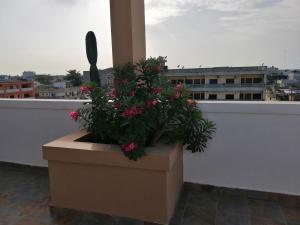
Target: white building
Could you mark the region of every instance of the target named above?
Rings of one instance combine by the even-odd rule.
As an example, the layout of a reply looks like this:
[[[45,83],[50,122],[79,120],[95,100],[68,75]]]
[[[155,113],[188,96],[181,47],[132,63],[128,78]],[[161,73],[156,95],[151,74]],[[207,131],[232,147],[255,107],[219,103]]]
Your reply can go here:
[[[52,85],[54,88],[61,89],[65,89],[67,87],[67,83],[63,81],[61,82],[53,82]]]
[[[171,81],[172,84],[184,83],[188,87],[191,92],[191,96],[196,100],[234,100],[259,101],[265,99],[266,84],[267,74],[274,70],[265,66],[254,66],[252,67],[225,67],[203,68],[179,69],[169,69],[165,75],[167,79]]]
[[[35,79],[36,73],[33,71],[24,71],[22,77],[24,79],[29,81],[33,81]]]

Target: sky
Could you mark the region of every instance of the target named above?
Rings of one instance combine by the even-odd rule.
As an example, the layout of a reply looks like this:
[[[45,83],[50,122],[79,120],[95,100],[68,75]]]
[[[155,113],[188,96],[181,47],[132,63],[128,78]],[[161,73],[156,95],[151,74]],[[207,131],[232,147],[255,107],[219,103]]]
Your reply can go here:
[[[249,66],[265,65],[293,69],[300,68],[300,0],[145,0],[146,10],[146,34],[147,56],[168,56],[168,67],[175,68],[179,65],[186,67]],[[106,68],[112,65],[109,0],[0,0],[0,74],[17,75],[28,69],[41,74],[65,74],[68,69],[88,70],[89,66],[85,53],[85,35],[89,30],[93,30],[97,36],[99,53],[98,68]]]

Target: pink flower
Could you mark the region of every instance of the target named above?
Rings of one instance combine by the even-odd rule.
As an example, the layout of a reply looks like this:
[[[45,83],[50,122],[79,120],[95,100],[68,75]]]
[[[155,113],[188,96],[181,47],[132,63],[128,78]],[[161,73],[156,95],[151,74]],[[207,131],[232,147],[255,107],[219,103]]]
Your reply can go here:
[[[146,103],[146,105],[150,108],[155,106],[158,102],[157,100],[153,99],[152,100],[148,100]]]
[[[108,96],[112,98],[116,98],[116,92],[115,88],[113,88],[109,91]]]
[[[141,109],[136,107],[137,106],[133,106],[133,107],[125,109],[125,110],[122,114],[121,113],[122,117],[129,118],[131,118],[137,115],[138,115],[142,114],[142,110]]]
[[[180,97],[180,92],[178,91],[176,91],[175,94],[172,95],[168,97],[170,101],[174,101]]]
[[[187,103],[189,106],[194,106],[195,104],[194,100],[190,99],[189,100],[188,98]]]
[[[160,87],[155,87],[157,88],[153,88],[153,90],[152,90],[154,94],[160,94],[162,92],[162,88]]]
[[[121,146],[122,150],[125,152],[131,152],[137,149],[138,147],[138,145],[136,143],[132,142],[131,143],[125,144]]]
[[[86,93],[91,90],[90,89],[88,86],[87,86],[82,86],[81,85],[80,90],[82,93]]]
[[[115,110],[119,110],[121,108],[121,104],[119,103],[117,103],[113,105],[113,107]]]
[[[75,111],[73,111],[69,113],[69,116],[75,121],[77,121],[78,117],[78,113]]]
[[[183,89],[183,85],[180,83],[181,84],[177,84],[175,87],[175,91],[181,91]]]

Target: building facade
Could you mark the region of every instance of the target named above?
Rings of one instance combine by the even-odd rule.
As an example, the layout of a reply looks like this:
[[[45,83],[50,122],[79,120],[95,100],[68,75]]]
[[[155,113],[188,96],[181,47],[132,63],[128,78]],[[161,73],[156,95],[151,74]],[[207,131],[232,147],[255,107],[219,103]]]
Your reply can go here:
[[[24,71],[22,75],[22,79],[29,81],[34,81],[35,77],[36,77],[36,73],[33,71]]]
[[[99,70],[99,74],[101,85],[102,86],[106,86],[111,87],[113,84],[113,69],[111,68],[106,68],[108,69]],[[83,81],[85,82],[89,82],[90,80],[90,71],[83,71]]]
[[[300,70],[290,70],[288,76],[289,80],[295,80],[299,82],[300,82]]]
[[[53,86],[45,85],[41,85],[36,88],[36,98],[43,99],[80,99],[84,98],[80,90],[80,87],[59,88],[54,88]]]
[[[269,70],[267,66],[260,66],[256,67],[225,67],[205,68],[183,69],[169,69],[165,74],[166,78],[171,81],[172,84],[184,83],[188,87],[191,92],[191,97],[196,100],[210,100],[253,101],[262,101],[265,99],[266,85],[266,81]]]
[[[8,81],[9,80],[9,76],[7,75],[0,75],[0,82],[2,81],[5,82],[3,81]]]
[[[0,98],[34,98],[35,96],[34,84],[31,80],[31,82],[17,81],[7,81],[5,82],[0,82]]]

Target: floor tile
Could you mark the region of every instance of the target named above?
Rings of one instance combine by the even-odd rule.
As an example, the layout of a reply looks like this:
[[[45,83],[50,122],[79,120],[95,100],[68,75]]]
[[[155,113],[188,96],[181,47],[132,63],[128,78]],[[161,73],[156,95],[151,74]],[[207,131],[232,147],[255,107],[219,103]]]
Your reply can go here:
[[[289,196],[281,194],[258,192],[227,188],[223,188],[186,183],[172,219],[170,225],[300,225],[300,205],[299,196]],[[55,210],[49,207],[49,191],[48,174],[46,169],[6,164],[0,163],[0,225],[128,225],[146,225],[151,224],[135,220],[110,216],[110,215],[91,213],[65,209]],[[286,224],[285,217],[288,222]]]
[[[235,196],[227,197],[229,196],[222,198],[218,201],[218,206],[217,208],[218,212],[225,213],[230,213],[241,214],[243,215],[248,214],[249,210],[248,205],[248,200],[245,198],[237,196]]]
[[[272,220],[257,218],[252,218],[251,221],[251,225],[286,225],[286,223]]]
[[[215,225],[250,225],[250,218],[248,214],[231,213],[229,212],[221,211],[223,212],[217,211],[216,220],[216,221]]]
[[[291,206],[283,206],[285,207],[281,207],[284,215],[287,221],[290,222],[299,223],[300,225],[300,208],[298,208]]]
[[[129,219],[131,218],[126,218],[114,217],[113,220],[113,225],[144,225],[144,222],[139,220]]]
[[[206,192],[191,192],[193,193],[189,193],[189,195],[188,199],[186,203],[187,206],[190,206],[201,209],[216,210],[217,206],[217,198],[215,194],[214,193]]]
[[[245,195],[246,196],[251,199],[264,200],[272,200],[272,194],[264,192],[250,190],[248,191],[244,191]]]
[[[195,208],[191,206],[187,206],[184,212],[183,221],[182,220],[182,225],[214,225],[215,223],[216,211],[214,210],[203,209],[199,208]]]
[[[254,217],[258,217],[263,219],[267,219],[276,221],[283,222],[285,221],[280,207],[278,203],[269,201],[257,200],[249,200],[249,211],[251,216]]]

